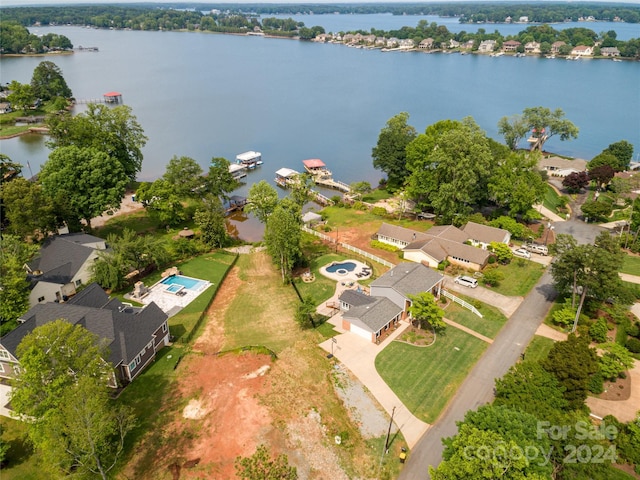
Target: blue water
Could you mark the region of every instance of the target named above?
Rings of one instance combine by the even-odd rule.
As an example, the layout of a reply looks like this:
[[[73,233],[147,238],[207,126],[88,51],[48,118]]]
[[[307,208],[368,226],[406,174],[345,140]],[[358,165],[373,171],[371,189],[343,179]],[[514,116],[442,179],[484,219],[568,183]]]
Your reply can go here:
[[[178,285],[183,287],[189,290],[197,291],[201,289],[205,282],[199,280],[184,276],[180,275],[174,275],[163,279],[161,283],[169,285]]]
[[[341,269],[349,272],[353,271],[356,267],[356,264],[352,262],[345,262],[341,263],[337,263],[330,266],[326,268],[326,271],[332,273],[336,273],[336,271]]]
[[[181,285],[177,284],[170,284],[169,287],[166,288],[166,292],[167,291],[171,293],[176,293],[182,289],[183,288],[185,288]]]

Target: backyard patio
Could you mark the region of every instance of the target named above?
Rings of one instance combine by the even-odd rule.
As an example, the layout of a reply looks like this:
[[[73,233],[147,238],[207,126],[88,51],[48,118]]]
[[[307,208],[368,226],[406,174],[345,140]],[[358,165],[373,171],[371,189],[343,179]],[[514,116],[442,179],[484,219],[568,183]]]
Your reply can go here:
[[[153,302],[157,305],[170,317],[175,315],[205,291],[211,284],[211,282],[180,275],[176,275],[181,279],[187,279],[192,286],[186,287],[177,283],[172,283],[169,276],[149,287],[140,286],[136,283],[136,289],[133,293],[137,290],[142,289],[144,293],[140,296],[132,294],[125,295],[125,299],[130,299],[145,304]]]
[[[365,280],[371,277],[372,273],[372,268],[360,261],[351,259],[345,261],[333,262],[320,268],[320,272],[323,276],[342,283],[344,284],[350,281],[352,285],[358,281]]]

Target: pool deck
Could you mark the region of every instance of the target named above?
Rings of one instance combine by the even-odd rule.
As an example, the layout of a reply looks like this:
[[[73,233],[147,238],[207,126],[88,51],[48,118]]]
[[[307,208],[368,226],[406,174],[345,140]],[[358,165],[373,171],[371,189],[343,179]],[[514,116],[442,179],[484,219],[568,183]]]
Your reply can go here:
[[[369,266],[357,260],[350,259],[344,261],[334,262],[319,269],[320,274],[326,277],[339,282],[349,282],[347,281],[356,282],[370,278],[372,273]],[[343,274],[333,273],[326,270],[329,267],[337,263],[346,263],[351,262],[356,265],[353,271]],[[366,275],[362,275],[363,270],[367,269],[370,271]],[[356,276],[361,273],[360,277]]]
[[[166,291],[169,285],[164,284],[160,281],[151,287],[147,295],[139,301],[146,305],[152,302],[156,303],[169,317],[173,316],[194,300],[212,284],[206,280],[197,279],[204,283],[199,290],[195,291],[184,287],[179,293],[186,292],[184,295],[173,294]]]

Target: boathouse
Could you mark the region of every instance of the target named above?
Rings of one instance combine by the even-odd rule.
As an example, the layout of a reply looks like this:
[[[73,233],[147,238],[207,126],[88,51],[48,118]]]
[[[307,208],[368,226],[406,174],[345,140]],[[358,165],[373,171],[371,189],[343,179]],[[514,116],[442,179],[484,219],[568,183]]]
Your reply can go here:
[[[236,163],[244,166],[248,168],[253,168],[258,165],[262,163],[261,152],[249,151],[240,154],[236,156]]]
[[[331,178],[331,173],[328,169],[323,161],[319,159],[307,159],[302,162],[306,170],[312,175],[316,178],[324,179],[325,178]]]
[[[289,168],[283,167],[275,172],[276,176],[275,180],[276,184],[284,188],[285,188],[292,183],[295,182],[299,174],[299,172]]]
[[[118,92],[110,92],[103,94],[104,103],[109,104],[119,104],[123,103],[122,98],[122,94]]]

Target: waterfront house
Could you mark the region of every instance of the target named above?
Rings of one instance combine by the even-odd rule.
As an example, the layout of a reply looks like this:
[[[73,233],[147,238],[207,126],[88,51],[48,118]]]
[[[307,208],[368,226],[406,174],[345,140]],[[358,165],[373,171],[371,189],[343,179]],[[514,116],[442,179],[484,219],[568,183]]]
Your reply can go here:
[[[570,160],[555,156],[550,156],[552,157],[542,158],[538,163],[538,168],[541,170],[546,170],[550,175],[558,177],[564,177],[574,172],[581,172],[586,171],[587,161],[583,159],[578,158]]]
[[[50,302],[36,305],[18,319],[20,325],[0,339],[0,377],[10,379],[18,373],[19,364],[16,354],[16,349],[24,337],[38,327],[59,319],[63,320],[75,325],[80,325],[96,335],[108,348],[109,356],[106,360],[114,367],[114,374],[109,383],[112,388],[129,383],[155,359],[156,352],[169,343],[169,332],[166,314],[153,302],[141,308],[132,307],[115,298],[111,299],[97,284],[92,283],[66,303]]]
[[[382,37],[376,37],[375,42],[375,46],[378,47],[385,47],[387,42],[386,38]]]
[[[580,45],[575,47],[571,50],[571,55],[578,57],[592,56],[593,54],[593,47],[589,46]]]
[[[392,38],[387,39],[386,43],[386,47],[389,48],[394,48],[398,46],[399,45],[399,41],[398,38],[394,37],[390,37]]]
[[[27,277],[30,283],[29,305],[33,306],[44,302],[62,302],[76,293],[76,289],[82,285],[88,283],[92,275],[91,266],[97,258],[100,251],[104,251],[107,247],[105,240],[94,236],[82,233],[55,235],[45,241],[34,259],[25,266]]]
[[[439,264],[446,260],[452,263],[477,271],[482,269],[488,262],[490,252],[468,244],[474,242],[478,245],[487,244],[494,240],[488,229],[478,236],[478,229],[470,229],[471,234],[451,225],[433,227],[426,232],[419,232],[402,227],[383,223],[374,238],[379,241],[402,249],[405,259],[437,268]]]
[[[602,47],[600,51],[601,55],[603,56],[607,56],[616,57],[620,56],[620,53],[617,47]]]
[[[496,40],[486,40],[481,42],[478,48],[478,51],[484,53],[493,52],[495,48],[496,44]]]
[[[339,298],[342,315],[342,325],[344,329],[375,343],[384,332],[396,326],[400,320],[409,317],[409,309],[413,303],[408,296],[427,292],[432,293],[435,298],[439,298],[444,279],[443,275],[421,264],[404,262],[399,264],[371,283],[370,288],[370,296],[355,290],[345,290]]]
[[[551,46],[551,53],[554,54],[559,54],[560,52],[561,47],[565,46],[567,44],[563,41],[555,41]]]
[[[534,54],[538,54],[541,52],[540,49],[541,46],[540,43],[533,41],[535,42],[527,42],[524,47],[525,53]]]
[[[371,34],[369,35],[362,36],[362,41],[363,43],[368,45],[372,45],[375,43],[376,39],[375,35]]]
[[[453,39],[450,39],[448,43],[447,48],[452,49],[456,48],[460,48],[461,44],[457,41]]]
[[[411,39],[402,39],[400,40],[399,41],[399,47],[402,49],[410,49],[414,48],[415,45],[413,40]]]
[[[0,114],[4,114],[12,112],[12,110],[10,102],[1,102],[0,105]]]
[[[463,50],[472,50],[474,46],[474,40],[468,40],[467,42],[460,44],[460,48]]]
[[[528,16],[520,16],[517,23],[528,23],[529,21],[529,20]]]
[[[419,49],[429,49],[427,50],[433,49],[434,45],[434,39],[432,38],[426,38],[421,41],[418,46]]]
[[[502,46],[502,50],[506,52],[516,52],[518,48],[521,44],[522,43],[516,40],[508,40],[504,42]]]

